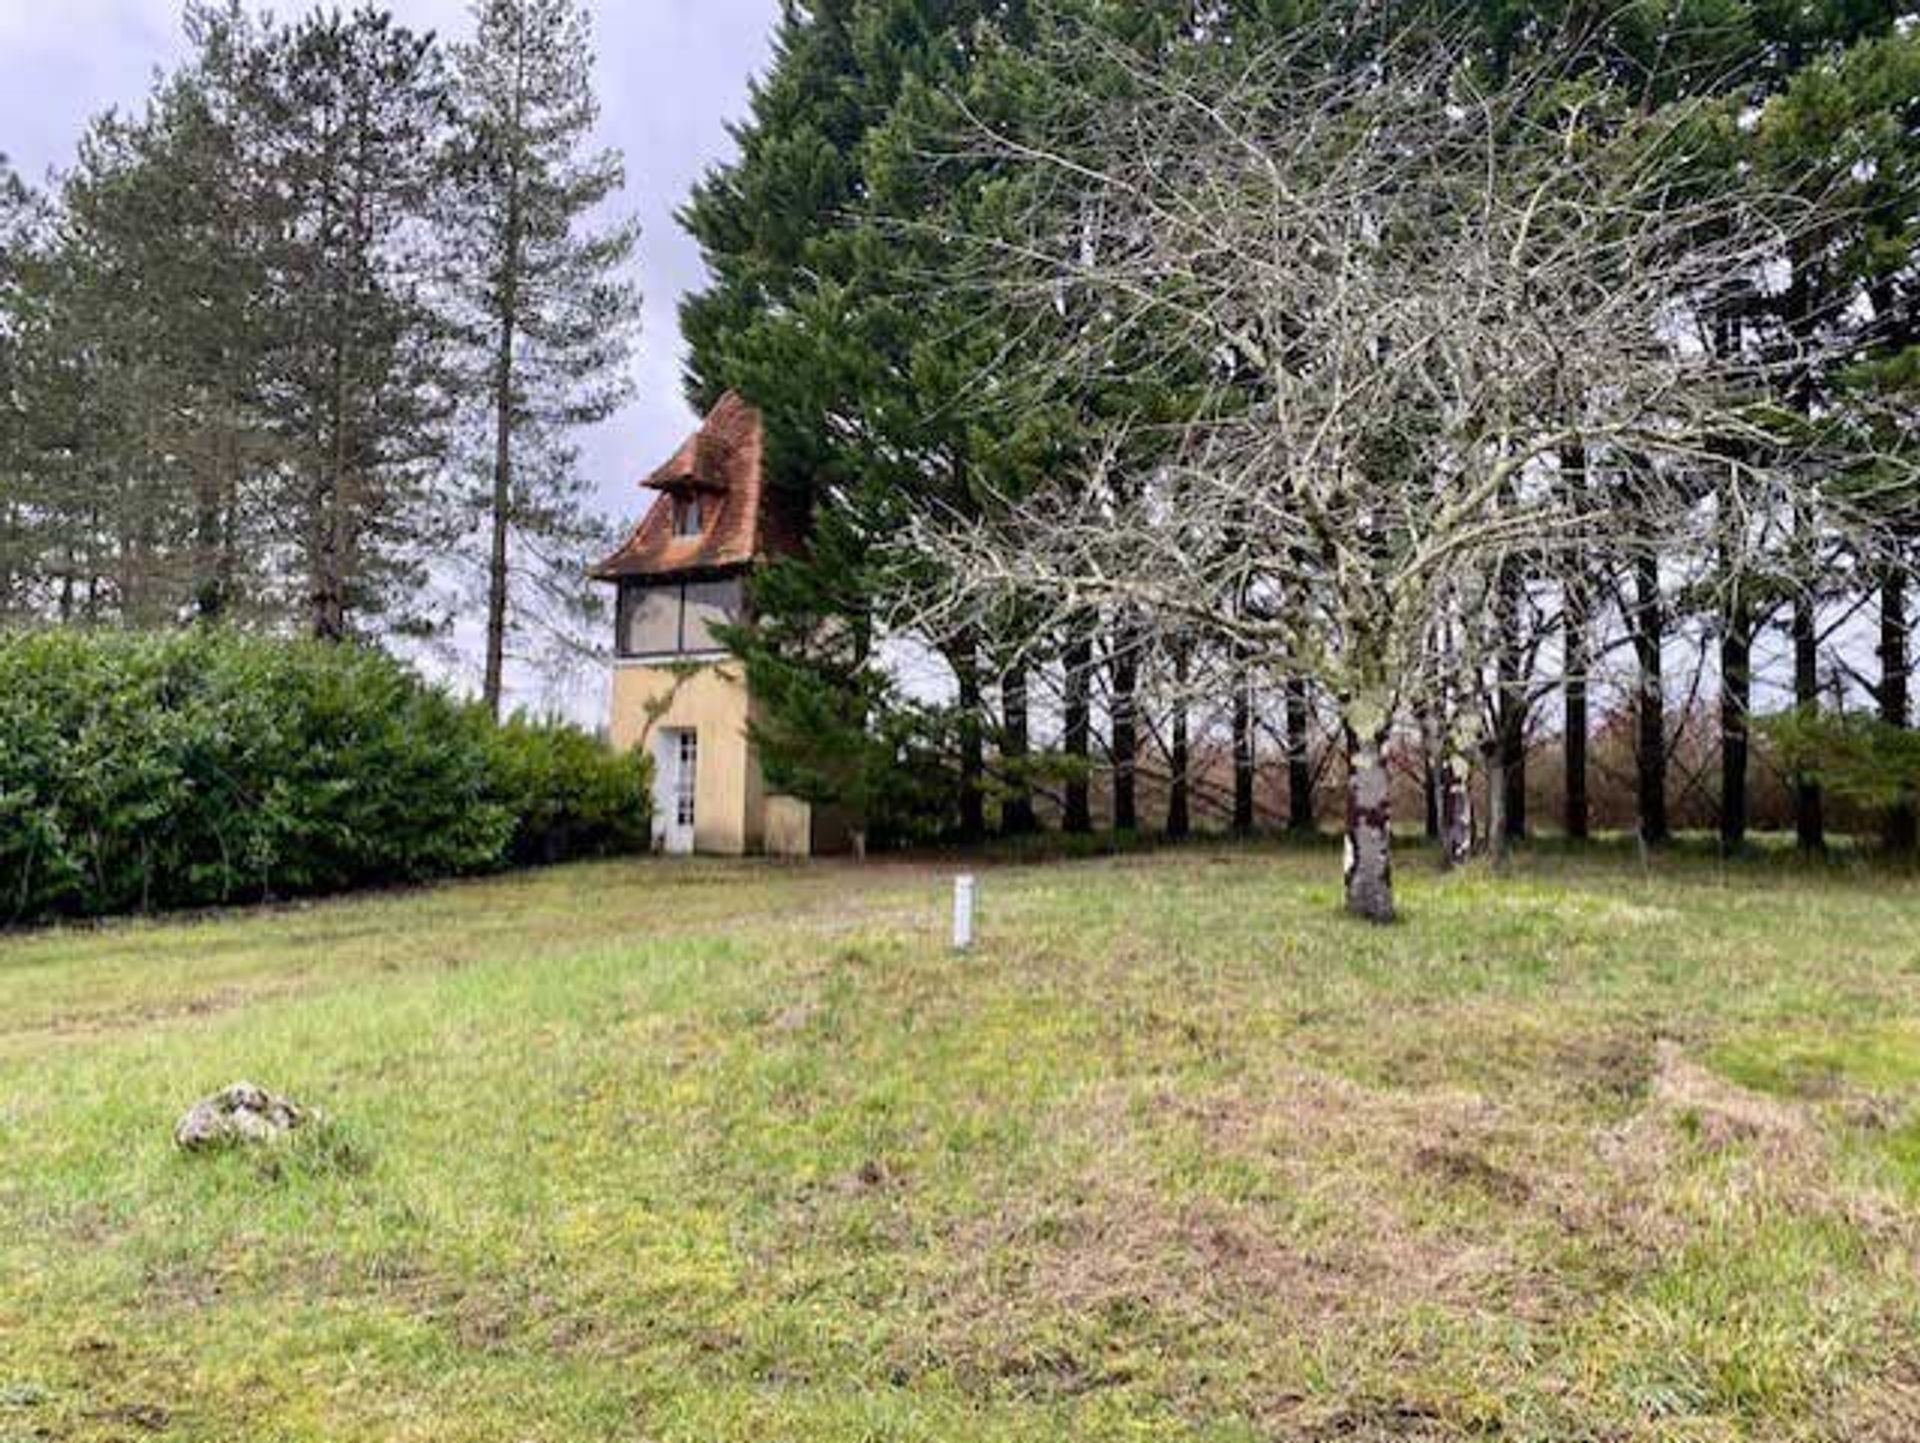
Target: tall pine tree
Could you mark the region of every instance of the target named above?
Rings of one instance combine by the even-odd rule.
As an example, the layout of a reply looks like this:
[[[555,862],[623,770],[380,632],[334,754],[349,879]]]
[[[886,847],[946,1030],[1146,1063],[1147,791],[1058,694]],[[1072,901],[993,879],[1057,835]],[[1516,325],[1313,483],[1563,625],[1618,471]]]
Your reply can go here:
[[[270,255],[275,352],[270,380],[289,484],[278,511],[287,521],[306,626],[317,638],[337,639],[376,628],[404,632],[440,622],[421,608],[432,563],[446,551],[445,498],[440,484],[453,377],[447,362],[447,331],[432,292],[432,232],[450,118],[443,68],[433,42],[368,6],[352,13],[318,12],[274,36],[263,57],[259,96],[276,239]]]
[[[599,109],[593,87],[591,25],[579,0],[478,0],[473,38],[453,51],[453,91],[457,130],[450,153],[448,233],[454,301],[470,384],[469,453],[459,458],[475,479],[467,499],[487,540],[484,699],[496,717],[500,711],[510,638],[516,627],[542,622],[563,627],[584,601],[576,559],[594,530],[572,434],[611,415],[631,390],[625,367],[639,319],[639,294],[628,273],[638,230],[627,220],[597,226],[596,214],[625,183],[619,153],[589,148]]]

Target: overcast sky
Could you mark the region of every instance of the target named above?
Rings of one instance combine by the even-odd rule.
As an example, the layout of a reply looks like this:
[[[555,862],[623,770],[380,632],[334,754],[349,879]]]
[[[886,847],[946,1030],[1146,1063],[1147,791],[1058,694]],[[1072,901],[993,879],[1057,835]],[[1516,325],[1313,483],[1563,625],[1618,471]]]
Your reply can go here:
[[[622,518],[637,509],[636,480],[668,455],[695,422],[681,397],[676,301],[704,278],[697,249],[673,221],[673,212],[706,167],[732,153],[725,124],[744,115],[749,80],[768,63],[779,0],[588,0],[597,22],[604,141],[623,150],[628,168],[627,207],[643,224],[640,265],[646,300],[643,341],[634,369],[638,393],[633,405],[589,438],[585,458],[605,510]],[[29,179],[66,165],[89,117],[109,107],[137,107],[158,67],[172,66],[182,55],[181,0],[0,0],[0,148]],[[387,0],[387,9],[413,27],[461,35],[467,28],[467,0]],[[301,0],[281,0],[267,7],[285,17],[306,8]]]

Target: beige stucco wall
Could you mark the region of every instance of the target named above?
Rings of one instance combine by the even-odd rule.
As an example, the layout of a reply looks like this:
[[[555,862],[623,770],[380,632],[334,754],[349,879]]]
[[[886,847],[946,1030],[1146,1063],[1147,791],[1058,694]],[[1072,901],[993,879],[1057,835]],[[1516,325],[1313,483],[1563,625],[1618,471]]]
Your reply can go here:
[[[775,794],[766,797],[765,812],[764,846],[768,855],[796,859],[810,857],[813,851],[813,809],[805,801],[789,796]]]
[[[694,728],[699,735],[695,806],[695,847],[702,852],[736,856],[761,850],[765,833],[765,792],[760,770],[747,739],[752,704],[737,662],[717,661],[674,667],[618,663],[613,678],[610,734],[616,748],[645,746],[651,754],[658,731],[665,728]]]

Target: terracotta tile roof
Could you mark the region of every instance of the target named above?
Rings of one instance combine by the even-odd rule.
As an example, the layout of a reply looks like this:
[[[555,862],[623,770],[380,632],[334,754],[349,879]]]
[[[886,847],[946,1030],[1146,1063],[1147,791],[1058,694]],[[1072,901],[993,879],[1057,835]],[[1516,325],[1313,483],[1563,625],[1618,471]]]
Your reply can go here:
[[[641,484],[660,492],[622,548],[590,569],[589,576],[602,580],[708,573],[739,568],[766,557],[799,550],[804,532],[791,500],[766,484],[763,472],[764,430],[759,410],[730,390],[668,461]],[[698,536],[678,537],[672,533],[676,498],[699,497],[703,522]]]

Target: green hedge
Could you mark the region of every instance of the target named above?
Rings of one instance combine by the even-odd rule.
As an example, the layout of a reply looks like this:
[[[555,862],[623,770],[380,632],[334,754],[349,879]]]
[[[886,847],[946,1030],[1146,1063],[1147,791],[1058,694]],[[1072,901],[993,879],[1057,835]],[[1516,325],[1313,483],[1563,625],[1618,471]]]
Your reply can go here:
[[[617,756],[573,728],[517,723],[496,729],[479,710],[423,683],[407,667],[377,651],[212,632],[153,634],[32,630],[0,636],[0,922],[220,904],[423,880],[524,862],[640,848],[647,841],[650,788],[643,758]]]

